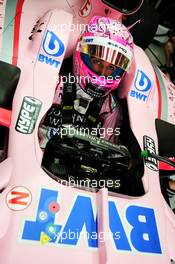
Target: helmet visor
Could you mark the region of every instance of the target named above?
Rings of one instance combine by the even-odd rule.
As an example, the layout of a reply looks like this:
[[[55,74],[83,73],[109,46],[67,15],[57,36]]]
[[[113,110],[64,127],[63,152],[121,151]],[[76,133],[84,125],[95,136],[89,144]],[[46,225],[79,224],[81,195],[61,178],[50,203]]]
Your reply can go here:
[[[137,11],[143,2],[143,0],[102,0],[103,3],[114,9],[115,9],[120,12],[124,14],[130,14],[136,11]]]
[[[111,76],[116,77],[116,76],[121,77],[126,70],[127,72],[129,68],[132,60],[132,54],[128,54],[118,49],[114,49],[110,47],[95,45],[83,45],[81,48],[81,56],[83,60],[87,67],[91,69],[94,73],[100,76],[104,76],[107,77]]]

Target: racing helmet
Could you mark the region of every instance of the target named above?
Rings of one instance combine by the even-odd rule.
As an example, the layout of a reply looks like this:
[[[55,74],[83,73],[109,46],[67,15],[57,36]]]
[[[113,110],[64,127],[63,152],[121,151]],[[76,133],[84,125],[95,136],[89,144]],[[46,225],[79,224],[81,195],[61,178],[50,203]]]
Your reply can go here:
[[[106,17],[94,16],[86,26],[85,32],[81,34],[78,40],[76,48],[73,55],[73,71],[77,81],[77,85],[78,85],[88,94],[92,97],[101,97],[107,95],[111,91],[117,88],[121,80],[125,74],[129,69],[133,60],[133,40],[132,36],[126,27],[119,21],[114,20]]]
[[[128,15],[134,13],[139,9],[142,4],[144,0],[102,0],[100,1],[109,7],[113,8],[114,9],[123,14]]]

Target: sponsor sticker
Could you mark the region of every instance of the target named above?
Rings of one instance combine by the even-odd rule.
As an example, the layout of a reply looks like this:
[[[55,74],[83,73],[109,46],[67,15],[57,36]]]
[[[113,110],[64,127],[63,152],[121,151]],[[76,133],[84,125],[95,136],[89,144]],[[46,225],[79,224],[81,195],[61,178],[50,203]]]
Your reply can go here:
[[[18,187],[15,187],[9,191],[6,197],[6,203],[9,208],[10,209],[14,211],[20,211],[25,209],[31,204],[32,198],[31,192],[26,188],[21,186],[16,186]]]
[[[40,111],[42,104],[42,102],[41,101],[37,99],[32,97],[27,96],[25,97],[24,97],[20,111],[15,128],[16,130],[17,131],[24,134],[29,134],[33,133]]]
[[[144,144],[144,150],[148,150],[151,153],[156,154],[156,150],[154,140],[150,137],[145,135],[143,138]],[[158,167],[157,160],[155,158],[151,157],[145,157],[145,163],[148,168],[154,171],[158,171]]]
[[[60,63],[57,58],[61,56],[64,53],[65,49],[64,43],[61,40],[54,32],[47,30],[42,46],[44,54],[39,54],[38,59],[39,62],[44,63],[53,67],[58,68],[58,67]]]
[[[145,102],[147,101],[149,93],[151,89],[152,85],[152,83],[148,76],[141,70],[137,70],[136,79],[135,77],[134,86],[134,90],[133,88],[130,92],[130,96],[136,99],[137,100]]]
[[[156,211],[152,208],[146,207],[139,205],[130,204],[122,211],[118,209],[117,204],[113,201],[108,201],[109,215],[109,232],[104,233],[102,238],[97,226],[97,215],[94,209],[94,200],[90,197],[85,196],[81,194],[77,194],[77,195],[70,206],[69,213],[65,214],[65,218],[60,222],[59,214],[61,210],[55,213],[51,212],[49,208],[51,204],[56,206],[58,197],[60,197],[61,193],[55,190],[43,188],[42,187],[39,201],[37,202],[36,211],[29,217],[27,216],[24,222],[21,239],[27,241],[34,241],[43,244],[51,244],[57,246],[64,245],[68,247],[75,248],[79,247],[80,241],[84,239],[88,249],[98,249],[99,241],[102,240],[108,239],[112,241],[114,246],[113,248],[114,252],[132,254],[144,253],[145,256],[154,254],[161,256],[162,252],[158,226],[156,220]],[[45,221],[40,221],[39,214],[44,211],[47,213],[48,217]],[[125,217],[120,217],[121,213]],[[127,229],[129,225],[131,228]]]

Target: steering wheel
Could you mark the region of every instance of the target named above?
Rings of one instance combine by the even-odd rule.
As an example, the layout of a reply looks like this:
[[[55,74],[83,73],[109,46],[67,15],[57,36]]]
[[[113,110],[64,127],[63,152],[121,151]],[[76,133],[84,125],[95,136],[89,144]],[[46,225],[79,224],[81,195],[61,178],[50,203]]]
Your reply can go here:
[[[106,140],[86,134],[81,133],[75,129],[73,135],[69,133],[63,136],[56,135],[49,140],[46,146],[43,157],[42,163],[42,167],[48,171],[46,172],[50,172],[50,176],[54,175],[53,179],[61,179],[69,181],[70,177],[76,178],[78,183],[82,180],[87,180],[91,182],[88,187],[92,187],[92,182],[109,181],[112,183],[118,180],[122,180],[126,176],[129,166],[131,158],[131,155],[129,151],[125,146],[121,145],[117,145],[113,144]],[[97,188],[99,187],[97,183]]]

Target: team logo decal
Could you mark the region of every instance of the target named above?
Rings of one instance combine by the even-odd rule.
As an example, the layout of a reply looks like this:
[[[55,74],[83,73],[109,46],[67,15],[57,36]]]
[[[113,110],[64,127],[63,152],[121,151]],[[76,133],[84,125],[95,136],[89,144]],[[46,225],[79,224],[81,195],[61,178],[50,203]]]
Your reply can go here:
[[[60,56],[63,54],[65,47],[64,49],[64,45],[62,41],[51,31],[47,31],[43,44],[43,48],[46,53],[47,54],[51,56],[59,57]]]
[[[134,89],[130,91],[130,96],[140,101],[142,101],[146,102],[148,98],[149,92],[152,86],[152,83],[148,76],[141,70],[138,70],[136,76],[134,83]]]
[[[64,53],[65,49],[64,43],[61,40],[54,32],[47,30],[43,43],[42,48],[43,46],[43,53],[45,53],[46,54],[42,54],[40,53],[38,57],[38,61],[54,67],[57,68],[60,63],[57,58],[61,56]]]

